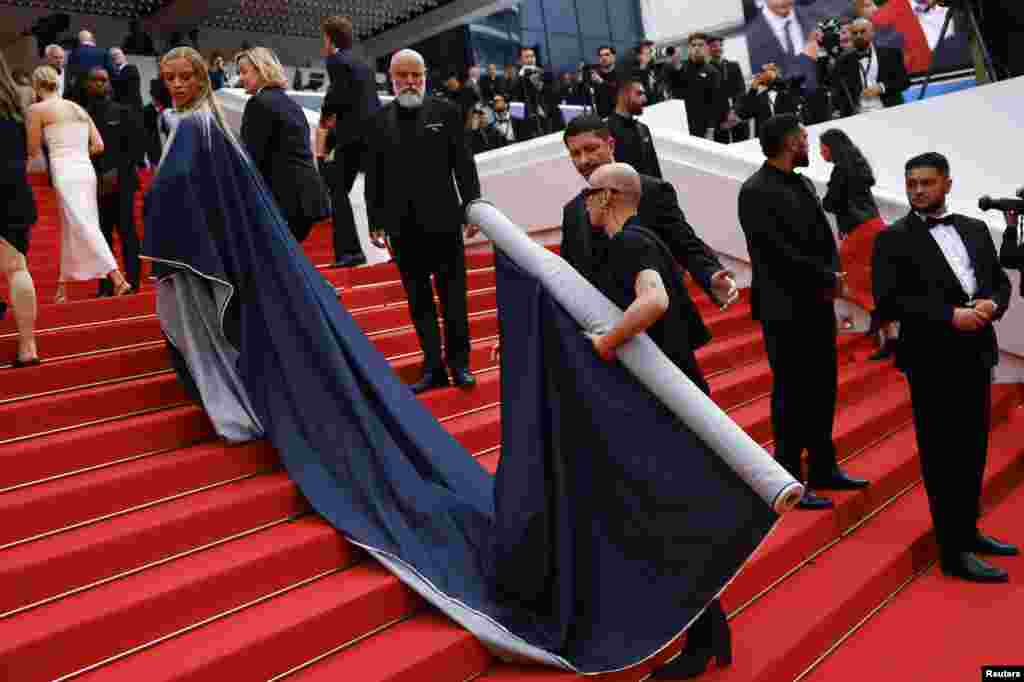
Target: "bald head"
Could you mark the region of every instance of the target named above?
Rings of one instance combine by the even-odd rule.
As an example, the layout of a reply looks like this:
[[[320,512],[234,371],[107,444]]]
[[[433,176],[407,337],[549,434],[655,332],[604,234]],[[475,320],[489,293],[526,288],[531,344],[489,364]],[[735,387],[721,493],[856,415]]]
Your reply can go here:
[[[874,35],[874,25],[868,19],[860,18],[850,24],[849,31],[851,42],[854,48],[858,50],[865,50],[869,49],[872,43]]]
[[[80,44],[85,45],[95,46],[95,39],[93,35],[90,31],[86,30],[81,30],[78,35],[78,40]]]
[[[46,47],[45,54],[47,64],[57,70],[58,74],[62,72],[65,61],[65,52],[59,45],[51,44]]]
[[[591,187],[595,189],[612,189],[629,205],[635,207],[639,205],[641,194],[641,181],[638,172],[630,165],[623,163],[611,163],[603,166],[594,171],[590,178]]]
[[[399,106],[406,108],[415,108],[421,106],[425,97],[426,81],[426,68],[425,61],[420,53],[410,49],[405,49],[398,52],[392,57],[390,65],[390,74],[394,93]]]
[[[640,176],[630,165],[622,163],[609,163],[598,168],[590,176],[589,180],[591,187],[586,193],[585,204],[592,226],[603,229],[610,237],[620,231],[628,220],[637,214],[642,191]]]

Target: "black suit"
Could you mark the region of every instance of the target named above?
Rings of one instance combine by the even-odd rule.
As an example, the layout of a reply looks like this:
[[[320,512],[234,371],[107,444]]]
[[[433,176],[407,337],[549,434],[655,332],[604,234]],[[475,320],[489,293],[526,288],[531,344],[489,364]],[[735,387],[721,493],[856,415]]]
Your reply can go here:
[[[140,281],[139,239],[135,223],[134,198],[139,185],[136,168],[146,152],[146,138],[141,119],[141,112],[109,99],[101,99],[88,101],[88,110],[104,142],[104,152],[91,158],[98,178],[115,171],[117,175],[117,191],[99,198],[100,227],[108,243],[112,245],[113,233],[115,228],[121,241],[126,278],[133,288],[138,288]],[[113,293],[113,286],[108,279],[102,279],[99,286],[99,293],[104,296]]]
[[[334,148],[334,162],[325,162],[321,170],[331,192],[334,211],[334,250],[336,261],[348,256],[362,256],[362,249],[357,234],[354,215],[349,196],[359,171],[363,168],[365,149],[364,135],[367,122],[380,109],[373,70],[353,55],[351,50],[342,50],[328,57],[326,62],[330,83],[321,111],[321,117],[336,116],[336,126],[329,137],[328,146]]]
[[[774,115],[797,113],[798,105],[798,98],[789,90],[777,93],[773,104],[772,96],[768,90],[760,91],[755,87],[749,90],[741,99],[737,108],[737,114],[744,119],[755,119],[755,136],[759,136],[762,125]]]
[[[921,466],[942,558],[948,561],[974,549],[990,423],[991,370],[1000,360],[995,330],[990,324],[976,332],[960,332],[951,324],[955,308],[967,305],[968,295],[925,222],[913,212],[876,237],[873,259],[873,289],[879,312],[887,319],[900,321],[900,340],[895,363],[906,375],[910,387]],[[997,317],[1001,317],[1010,301],[1010,283],[999,262],[987,224],[958,214],[948,217],[964,245],[977,283],[974,300],[991,299],[998,305]]]
[[[782,172],[767,163],[744,184],[739,195],[739,215],[752,266],[751,306],[754,319],[762,322],[769,363],[773,373],[772,414],[776,458],[795,478],[801,478],[801,453],[807,449],[810,461],[808,480],[812,487],[831,478],[837,462],[832,436],[837,386],[836,324],[833,301],[840,266],[835,240],[812,183],[799,174]]]
[[[303,110],[279,87],[265,87],[246,102],[241,127],[241,138],[251,159],[261,173],[297,240],[301,242],[308,236],[314,224],[330,215],[330,204],[325,187],[315,166],[310,141],[310,128]]]
[[[105,69],[111,75],[113,71],[113,66],[108,50],[94,46],[82,45],[72,51],[67,61],[66,70],[64,98],[84,102],[85,97],[84,86],[87,75],[93,68],[100,67]]]
[[[740,65],[732,60],[722,59],[717,65],[722,75],[722,82],[718,93],[722,100],[720,107],[723,117],[723,121],[730,111],[737,111],[741,100],[746,95],[746,82]],[[715,140],[725,144],[742,141],[749,139],[749,125],[742,123],[729,130],[720,127],[716,130]]]
[[[524,102],[523,139],[530,139],[556,132],[564,128],[564,122],[559,105],[560,101],[557,85],[550,73],[544,73],[539,76],[542,84],[539,90],[533,78],[520,78],[515,81],[513,90],[510,94],[513,100]]]
[[[662,173],[653,142],[653,137],[648,126],[632,117],[627,117],[614,112],[606,120],[610,132],[615,140],[615,158],[617,162],[627,163],[635,169],[638,173],[660,179],[662,178]]]
[[[895,48],[876,47],[875,52],[878,57],[878,83],[884,86],[884,92],[881,97],[882,103],[886,108],[903,104],[903,92],[910,87],[910,81],[905,67],[903,51]],[[840,82],[844,84],[858,110],[860,103],[860,94],[865,88],[865,79],[858,53],[850,51],[839,58],[836,69]],[[850,102],[844,91],[834,94],[834,100],[845,117],[857,112],[850,108]]]
[[[395,101],[381,109],[369,122],[367,138],[366,201],[371,230],[383,231],[388,234],[408,297],[409,307],[423,351],[426,371],[442,370],[441,342],[431,284],[433,274],[444,317],[447,365],[454,370],[468,368],[470,346],[467,308],[465,259],[462,232],[465,205],[480,197],[480,184],[475,163],[468,147],[460,113],[457,107],[443,100],[427,97],[419,109],[404,110]]]
[[[490,126],[497,147],[503,147],[521,141],[528,139],[527,133],[524,129],[524,122],[520,119],[515,118],[509,114],[507,125],[511,126],[514,139],[510,141],[507,136],[506,122],[498,120],[497,116]]]
[[[119,71],[116,66],[110,74],[114,100],[136,111],[142,112],[143,104],[141,92],[141,76],[137,67],[131,64],[125,64]]]
[[[690,134],[699,137],[705,137],[708,131],[716,129],[724,116],[722,98],[720,94],[722,83],[722,76],[718,69],[709,63],[699,64],[687,60],[681,63],[679,70],[670,65],[665,72],[666,83],[673,98],[685,101]]]
[[[786,78],[804,76],[807,80],[807,89],[812,90],[816,89],[816,63],[803,52],[811,33],[816,27],[818,21],[826,16],[837,16],[842,12],[824,13],[820,7],[796,5],[796,19],[801,27],[802,42],[793,46],[793,52],[787,51],[787,47],[780,43],[778,38],[762,12],[758,11],[754,19],[746,25],[746,38],[751,61],[751,69],[754,74],[760,73],[768,63],[773,63],[780,67]],[[845,7],[849,7],[849,0],[839,0]]]
[[[641,175],[642,193],[637,218],[638,222],[651,231],[664,243],[680,266],[689,272],[706,291],[711,291],[711,277],[723,268],[716,255],[696,234],[680,208],[675,190],[669,182]],[[560,256],[595,286],[602,286],[600,266],[608,240],[605,233],[593,230],[581,193],[564,206]],[[678,308],[687,319],[687,342],[694,351],[705,344],[712,338],[684,286]]]

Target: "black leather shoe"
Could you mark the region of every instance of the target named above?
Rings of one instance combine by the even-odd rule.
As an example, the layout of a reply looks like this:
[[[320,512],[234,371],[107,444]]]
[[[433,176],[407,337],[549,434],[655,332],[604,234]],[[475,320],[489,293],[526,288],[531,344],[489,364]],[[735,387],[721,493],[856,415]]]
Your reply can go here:
[[[809,485],[816,490],[853,490],[865,488],[869,485],[868,480],[852,477],[843,472],[840,468],[836,467],[830,477],[821,480],[817,479],[809,482]]]
[[[804,493],[800,501],[797,506],[802,509],[815,510],[824,510],[834,508],[834,502],[828,498],[820,496],[808,489]]]
[[[1002,569],[987,563],[979,558],[974,553],[962,552],[951,560],[943,561],[941,567],[943,572],[951,576],[974,582],[985,583],[1002,583],[1008,581],[1008,574]]]
[[[347,254],[340,257],[333,265],[333,267],[353,267],[366,264],[367,260],[364,254],[359,253],[357,254]]]
[[[6,314],[8,307],[7,303],[3,301],[0,301],[0,320],[3,320]]]
[[[974,548],[975,554],[994,556],[1016,556],[1020,554],[1020,550],[1016,546],[1006,543],[1001,542],[989,536],[978,533]]]
[[[469,388],[476,385],[476,380],[474,376],[468,368],[451,369],[452,378],[455,385],[461,388]]]
[[[423,377],[420,381],[409,386],[414,394],[419,394],[429,390],[447,387],[450,385],[447,374],[441,370],[432,370],[424,373]]]

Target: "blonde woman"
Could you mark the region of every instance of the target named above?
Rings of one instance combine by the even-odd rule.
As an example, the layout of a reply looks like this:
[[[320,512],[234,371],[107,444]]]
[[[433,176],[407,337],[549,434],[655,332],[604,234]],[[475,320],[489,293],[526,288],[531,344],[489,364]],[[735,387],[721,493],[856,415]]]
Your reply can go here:
[[[62,231],[60,273],[55,303],[66,302],[66,282],[91,280],[108,277],[114,285],[115,296],[130,293],[131,287],[119,270],[113,254],[100,229],[97,192],[97,178],[90,157],[103,151],[103,141],[94,123],[82,107],[58,95],[58,75],[51,66],[40,66],[33,72],[33,87],[39,101],[28,109],[28,144],[30,156],[40,155],[44,139],[49,149],[50,171],[60,204]]]
[[[310,127],[302,108],[286,94],[287,80],[282,66],[276,56],[267,48],[257,47],[238,54],[235,60],[243,87],[251,97],[246,105],[241,126],[241,137],[250,157],[268,185],[297,240],[301,242],[308,236],[314,224],[330,216],[330,204],[326,189],[316,168],[310,140]]]
[[[8,279],[11,305],[18,332],[18,352],[12,363],[13,368],[39,364],[34,335],[37,308],[35,287],[26,265],[30,228],[36,222],[37,214],[33,194],[26,177],[27,153],[27,137],[24,107],[17,87],[12,78],[5,60],[0,53],[0,148],[2,156],[0,163],[0,269]],[[4,304],[0,301],[0,318]]]

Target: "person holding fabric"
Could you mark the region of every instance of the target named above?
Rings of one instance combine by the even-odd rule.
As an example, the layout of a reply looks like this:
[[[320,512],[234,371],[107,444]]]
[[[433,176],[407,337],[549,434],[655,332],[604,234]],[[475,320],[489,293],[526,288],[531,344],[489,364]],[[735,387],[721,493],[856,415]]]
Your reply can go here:
[[[316,223],[330,216],[331,206],[327,192],[314,163],[309,124],[302,108],[285,93],[287,82],[283,67],[272,51],[262,47],[256,47],[239,54],[235,59],[243,86],[250,97],[244,109],[240,133],[246,149],[274,196],[296,239],[301,242],[307,238]]]
[[[18,332],[18,352],[11,362],[16,368],[39,364],[34,330],[37,313],[36,290],[26,262],[31,227],[37,221],[37,210],[33,194],[26,175],[28,156],[25,108],[2,53],[0,53],[0,147],[3,159],[0,163],[0,269],[8,279],[11,305]],[[0,319],[7,305],[0,300]]]
[[[843,270],[846,274],[847,298],[872,315],[872,322],[869,335],[880,334],[880,348],[870,359],[881,360],[891,356],[895,342],[895,330],[877,317],[871,291],[871,255],[875,238],[886,227],[871,191],[875,181],[871,165],[846,133],[839,129],[830,129],[821,135],[820,149],[823,160],[835,164],[828,185],[828,191],[822,201],[823,209],[836,215],[837,225],[841,240],[839,253]],[[843,322],[848,328],[853,325],[848,320]]]

